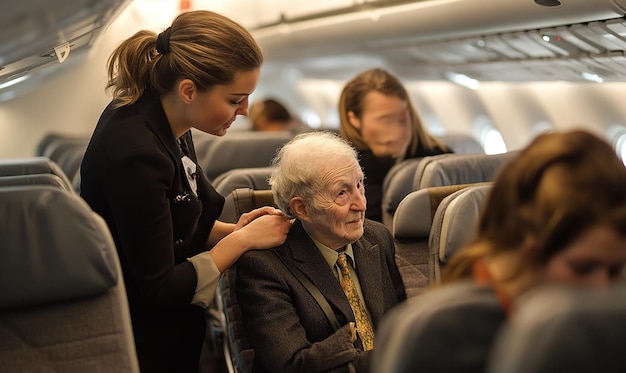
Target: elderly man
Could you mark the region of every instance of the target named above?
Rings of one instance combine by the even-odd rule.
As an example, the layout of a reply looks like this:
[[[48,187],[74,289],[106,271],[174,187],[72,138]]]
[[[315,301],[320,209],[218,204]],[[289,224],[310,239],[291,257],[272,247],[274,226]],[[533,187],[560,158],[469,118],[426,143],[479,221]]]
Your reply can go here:
[[[236,291],[247,336],[255,351],[254,372],[364,372],[368,370],[370,353],[374,345],[374,330],[388,310],[406,298],[404,287],[394,259],[394,247],[391,235],[382,224],[365,219],[364,177],[355,149],[334,134],[322,132],[313,132],[298,135],[281,149],[273,163],[276,168],[270,179],[275,202],[286,215],[295,218],[285,244],[270,250],[248,252],[241,257],[237,265]]]

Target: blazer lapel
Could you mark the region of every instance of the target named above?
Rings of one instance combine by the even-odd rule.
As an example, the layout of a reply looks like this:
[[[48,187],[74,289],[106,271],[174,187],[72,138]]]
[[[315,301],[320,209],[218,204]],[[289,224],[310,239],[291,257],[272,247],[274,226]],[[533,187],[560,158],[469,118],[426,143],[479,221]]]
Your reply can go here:
[[[383,282],[382,265],[385,261],[381,254],[379,246],[368,241],[362,237],[352,245],[354,253],[356,265],[356,270],[365,302],[371,316],[373,324],[377,325],[382,318],[384,313],[383,292],[382,284]]]
[[[294,263],[311,281],[316,286],[320,289],[330,304],[339,309],[346,319],[350,321],[354,321],[354,317],[348,301],[337,279],[326,261],[304,229],[300,221],[296,220],[289,233],[288,242],[288,248]]]

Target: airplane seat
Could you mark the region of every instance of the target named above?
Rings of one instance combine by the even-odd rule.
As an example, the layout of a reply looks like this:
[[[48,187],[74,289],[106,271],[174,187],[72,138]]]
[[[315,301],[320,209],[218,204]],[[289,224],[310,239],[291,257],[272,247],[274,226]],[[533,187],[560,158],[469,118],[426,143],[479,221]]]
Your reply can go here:
[[[432,292],[426,292],[418,297],[409,299],[386,315],[377,331],[376,338],[377,347],[373,351],[370,372],[400,373],[425,372],[464,373],[484,373],[487,359],[495,336],[506,316],[491,289],[487,287],[476,288],[473,282],[464,281],[453,283]],[[480,320],[480,322],[471,322],[467,320]]]
[[[402,200],[393,219],[392,231],[396,248],[396,261],[402,277],[408,297],[412,297],[418,295],[434,281],[430,274],[429,253],[428,241],[435,212],[442,200],[449,195],[474,184],[465,184],[427,188],[412,192]]]
[[[7,186],[30,185],[48,185],[53,186],[69,193],[73,193],[72,189],[68,187],[67,183],[62,180],[59,176],[52,174],[31,174],[27,175],[5,176],[0,176],[0,187]]]
[[[193,142],[198,162],[198,163],[202,165],[206,164],[206,155],[210,147],[214,140],[218,138],[218,136],[208,134],[193,128],[191,129]]]
[[[240,168],[230,170],[216,177],[212,182],[215,189],[224,196],[226,196],[235,189],[245,187],[256,190],[266,190],[270,189],[269,178],[274,169],[271,165],[266,167]]]
[[[456,154],[452,156],[434,159],[423,167],[417,170],[414,176],[413,185],[413,191],[427,187],[458,184],[486,182],[493,180],[501,168],[518,154],[517,150],[510,152],[490,155],[484,154]]]
[[[254,209],[265,206],[271,206],[276,207],[273,200],[273,196],[271,190],[254,190],[250,188],[236,188],[226,196],[223,210],[219,220],[226,222],[236,223],[241,215]]]
[[[0,331],[0,371],[7,372],[45,371],[66,372],[139,372],[126,293],[115,245],[105,222],[78,196],[48,185],[0,186],[0,214],[4,219],[0,227],[0,235],[3,239],[0,261]]]
[[[271,165],[271,160],[276,154],[279,148],[291,139],[294,135],[288,131],[280,132],[264,132],[240,131],[231,133],[227,136],[215,138],[211,143],[204,157],[198,159],[198,163],[205,173],[209,180],[213,180],[220,175],[230,170],[240,168],[267,167]]]
[[[252,365],[254,358],[254,350],[246,338],[243,326],[242,317],[235,291],[233,287],[236,280],[236,264],[225,271],[220,280],[214,303],[216,312],[211,312],[210,316],[217,320],[212,325],[221,325],[220,330],[213,333],[220,335],[229,373],[247,373],[252,371]],[[241,214],[266,205],[274,206],[273,196],[270,190],[254,190],[247,188],[240,188],[234,190],[230,195],[234,212],[232,221],[236,222]]]
[[[89,142],[90,138],[66,137],[60,137],[51,141],[44,150],[42,156],[46,157],[54,161],[60,165],[62,164],[61,160],[67,152],[70,152],[74,149],[78,148],[83,150],[83,154]]]
[[[574,373],[593,372],[622,372],[626,363],[626,356],[623,351],[626,339],[626,285],[622,283],[613,287],[599,289],[546,286],[532,291],[515,302],[515,316],[506,322],[496,337],[486,372],[493,373],[535,373],[570,372]]]
[[[0,159],[0,177],[37,174],[51,174],[55,175],[61,179],[68,189],[73,190],[72,184],[67,176],[57,163],[46,157],[40,156],[36,156],[36,157]]]
[[[439,205],[433,217],[431,231],[428,242],[429,250],[429,276],[435,284],[441,282],[441,270],[452,256],[466,245],[475,236],[480,213],[493,184],[493,182],[485,182],[487,183],[472,184],[444,198]]]
[[[439,140],[456,153],[468,154],[479,153],[485,153],[484,149],[478,140],[473,137],[469,135],[457,134],[450,134],[448,135],[437,136],[438,141]]]
[[[74,183],[73,181],[76,176],[76,174],[80,172],[80,168],[87,145],[86,144],[73,147],[65,151],[59,158],[57,162],[68,178],[73,185]]]
[[[90,137],[88,136],[74,135],[58,133],[54,132],[50,132],[43,136],[41,140],[37,144],[35,151],[35,156],[47,156],[44,154],[50,154],[52,151],[51,147],[56,147],[58,143],[66,141],[70,142],[83,143],[86,145],[89,141]]]
[[[454,156],[454,153],[450,154],[441,154],[441,155],[407,159],[397,163],[388,172],[383,182],[383,194],[381,203],[382,217],[382,223],[391,230],[393,223],[393,217],[397,209],[399,204],[409,193],[413,191],[413,180],[418,169],[422,169],[430,162],[436,159],[452,156]]]

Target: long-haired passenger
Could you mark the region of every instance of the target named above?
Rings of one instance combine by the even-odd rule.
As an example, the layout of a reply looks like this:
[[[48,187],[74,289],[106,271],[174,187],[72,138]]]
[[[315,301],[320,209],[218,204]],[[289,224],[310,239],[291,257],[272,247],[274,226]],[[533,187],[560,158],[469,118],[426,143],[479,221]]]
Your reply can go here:
[[[406,89],[399,79],[384,69],[375,68],[362,72],[349,81],[342,90],[339,101],[340,134],[345,139],[352,143],[360,153],[360,161],[366,176],[366,196],[368,201],[367,218],[382,222],[382,212],[381,208],[383,191],[383,180],[393,165],[402,160],[452,152],[447,147],[429,133],[421,121]]]
[[[622,269],[626,261],[626,169],[611,146],[605,141],[585,130],[541,134],[515,158],[497,177],[480,217],[477,236],[473,242],[453,256],[444,270],[442,284],[406,305],[393,310],[388,319],[384,320],[379,334],[381,342],[374,359],[378,371],[393,372],[419,371],[482,372],[495,333],[506,318],[515,316],[514,304],[526,292],[543,284],[556,284],[568,286],[607,286],[622,278]]]

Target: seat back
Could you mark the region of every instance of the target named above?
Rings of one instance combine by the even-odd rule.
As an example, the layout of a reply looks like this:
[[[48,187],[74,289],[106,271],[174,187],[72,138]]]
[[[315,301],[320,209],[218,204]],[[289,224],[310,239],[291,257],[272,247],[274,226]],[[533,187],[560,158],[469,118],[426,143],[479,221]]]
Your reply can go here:
[[[433,160],[453,156],[456,154],[443,154],[441,155],[409,159],[399,162],[390,169],[383,182],[382,210],[382,223],[390,229],[392,229],[393,217],[397,209],[400,202],[410,193],[415,190],[413,187],[413,181],[415,177],[415,173],[422,169]]]
[[[254,351],[246,337],[243,326],[242,317],[234,287],[236,276],[236,264],[226,270],[220,280],[215,301],[218,318],[221,323],[221,332],[223,336],[223,347],[229,373],[251,373],[254,356]],[[253,190],[249,188],[240,188],[235,190],[228,196],[232,202],[233,213],[233,220],[237,221],[240,215],[262,206],[275,205],[272,194],[270,190]]]
[[[86,372],[139,372],[126,294],[116,249],[106,223],[77,195],[49,185],[0,186],[0,235],[2,242],[0,253],[0,315],[0,372],[33,371]]]
[[[449,148],[456,153],[472,154],[473,153],[484,153],[484,150],[480,142],[473,137],[469,135],[457,134],[451,134],[447,135],[437,136],[438,141],[439,140]]]
[[[262,132],[243,131],[230,133],[226,136],[213,139],[205,155],[198,158],[198,162],[204,171],[209,180],[213,180],[218,176],[230,170],[240,168],[268,167],[279,148],[292,138],[293,134],[289,132]]]
[[[385,316],[377,332],[376,339],[377,346],[373,351],[370,372],[401,373],[428,372],[465,373],[483,373],[497,331],[506,317],[492,290],[487,287],[477,287],[471,282],[460,282],[447,285],[434,291],[425,293],[402,304]]]
[[[400,202],[393,220],[392,231],[396,248],[396,261],[403,279],[407,296],[411,297],[419,294],[433,282],[429,261],[429,249],[428,242],[434,216],[439,204],[449,195],[474,184],[465,184],[427,188],[412,192]]]
[[[270,166],[266,167],[242,168],[230,170],[220,175],[211,182],[217,191],[224,196],[228,196],[232,191],[238,188],[248,188],[256,190],[270,190],[269,179],[274,168]]]
[[[500,169],[518,154],[518,152],[509,152],[507,153],[489,155],[485,154],[456,154],[455,156],[436,158],[431,158],[427,164],[425,161],[421,168],[416,169],[413,182],[413,190],[436,186],[459,184],[485,182],[492,181],[495,177]]]
[[[0,159],[0,177],[39,174],[50,174],[55,175],[62,180],[66,187],[66,189],[73,190],[72,184],[62,169],[53,161],[46,157],[36,156],[38,157]]]
[[[515,317],[507,320],[496,339],[486,372],[495,373],[531,373],[566,372],[578,373],[589,372],[622,372],[626,364],[626,356],[623,349],[626,344],[626,285],[622,284],[609,289],[548,287],[534,290],[515,303]]]
[[[236,223],[241,215],[254,209],[265,206],[275,206],[271,190],[254,190],[250,188],[237,188],[226,196],[223,210],[219,220],[226,222]]]
[[[37,145],[35,152],[35,156],[43,156],[51,158],[50,156],[54,157],[57,151],[56,149],[59,144],[68,143],[82,144],[86,145],[89,141],[90,137],[89,135],[81,135],[71,134],[57,133],[51,132],[44,135]]]
[[[71,193],[73,192],[63,180],[59,176],[52,174],[32,174],[28,175],[6,176],[0,176],[0,187],[4,186],[31,185],[48,185],[56,187],[64,191]]]
[[[464,247],[476,235],[479,217],[488,195],[492,187],[492,183],[475,184],[451,194],[443,199],[436,210],[433,221],[428,243],[429,249],[429,277],[437,284],[441,279],[441,270],[445,264],[453,255]]]

